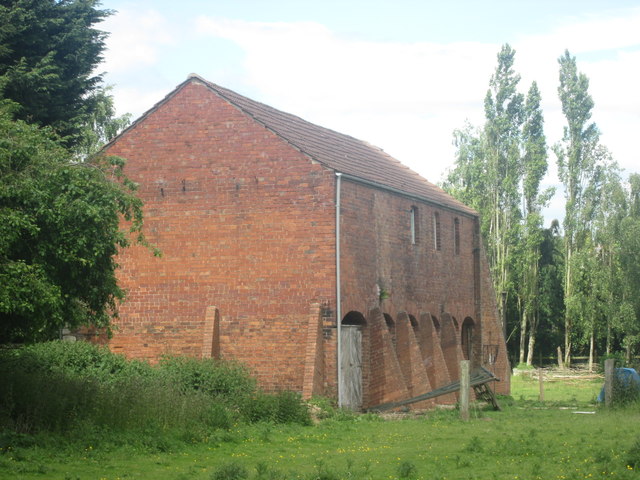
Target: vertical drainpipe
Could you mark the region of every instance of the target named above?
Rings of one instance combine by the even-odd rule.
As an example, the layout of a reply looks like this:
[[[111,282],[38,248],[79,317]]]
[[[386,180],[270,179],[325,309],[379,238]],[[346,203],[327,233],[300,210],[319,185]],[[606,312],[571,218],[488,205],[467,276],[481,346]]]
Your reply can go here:
[[[338,390],[338,405],[340,409],[343,405],[342,378],[342,372],[341,368],[342,358],[341,331],[341,293],[340,242],[340,225],[341,203],[341,180],[342,174],[336,171],[336,197],[335,201],[336,207],[336,223],[335,227],[336,239],[336,311],[337,333],[337,368]]]

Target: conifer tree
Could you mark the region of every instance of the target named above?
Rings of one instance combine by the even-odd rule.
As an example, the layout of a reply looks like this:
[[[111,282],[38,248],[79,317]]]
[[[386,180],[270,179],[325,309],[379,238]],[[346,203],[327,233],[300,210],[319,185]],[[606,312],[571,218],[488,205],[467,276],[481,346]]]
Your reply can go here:
[[[99,0],[9,0],[0,3],[0,98],[12,103],[15,118],[39,125],[51,127],[64,141],[67,146],[76,146],[81,140],[81,131],[97,108],[98,98],[93,94],[102,87],[102,75],[94,73],[102,59],[106,34],[94,27],[112,13],[108,10],[99,10]]]

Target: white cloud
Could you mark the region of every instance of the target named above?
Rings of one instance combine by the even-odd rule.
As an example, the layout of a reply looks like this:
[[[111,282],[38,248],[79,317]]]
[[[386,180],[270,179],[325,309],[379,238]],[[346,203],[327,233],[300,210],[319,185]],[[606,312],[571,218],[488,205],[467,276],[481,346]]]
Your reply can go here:
[[[267,23],[200,17],[196,22],[198,34],[228,39],[241,47],[245,55],[246,82],[261,94],[259,100],[310,120],[363,139],[381,147],[431,180],[437,182],[453,161],[452,132],[468,118],[476,125],[483,122],[483,101],[500,45],[475,43],[375,43],[343,38],[319,23]],[[558,71],[557,59],[567,48],[578,57],[578,66],[591,80],[591,93],[596,103],[593,118],[604,133],[603,138],[623,167],[637,171],[637,157],[630,138],[640,123],[640,96],[632,95],[640,81],[640,52],[620,50],[638,46],[640,8],[622,17],[571,19],[572,24],[562,25],[545,34],[521,38],[513,44],[517,51],[515,69],[522,74],[521,90],[526,93],[531,81],[536,80],[542,92],[549,145],[560,140],[564,120],[557,97]],[[599,60],[582,61],[579,56],[604,50],[616,50]]]
[[[525,42],[535,49],[545,52],[561,49],[556,58],[567,49],[573,54],[597,52],[638,46],[639,39],[638,34],[640,30],[640,7],[623,10],[604,10],[596,15],[592,15],[569,17],[560,19],[554,28],[548,32],[528,37]]]
[[[640,78],[640,7],[621,11],[604,12],[597,16],[577,17],[563,20],[564,23],[549,32],[520,39],[515,45],[517,66],[526,81],[537,80],[542,93],[547,135],[552,144],[560,139],[565,122],[557,95],[559,68],[557,60],[567,48],[576,58],[578,70],[588,76],[590,83],[589,92],[595,103],[592,118],[602,132],[601,141],[609,148],[620,165],[628,171],[640,171],[640,157],[632,139],[640,127],[640,95],[636,94]]]
[[[166,18],[155,10],[136,10],[122,9],[117,14],[110,17],[101,25],[102,29],[111,33],[106,42],[105,60],[102,67],[112,74],[116,74],[142,68],[146,68],[157,63],[160,58],[160,51],[164,46],[175,44],[175,37]]]
[[[253,22],[201,16],[196,18],[190,28],[175,24],[153,9],[124,10],[105,22],[105,29],[111,31],[104,68],[118,85],[114,92],[119,110],[140,113],[161,99],[176,84],[175,77],[160,79],[164,51],[171,47],[184,52],[183,58],[194,72],[220,67],[219,52],[207,50],[207,38],[227,41],[238,46],[243,57],[242,69],[233,73],[234,82],[224,85],[273,106],[379,146],[432,181],[438,181],[453,161],[452,131],[463,126],[466,119],[479,126],[483,120],[483,101],[500,45],[483,43],[373,42],[339,36],[325,26],[314,22]],[[519,38],[511,42],[517,51],[515,69],[522,74],[521,91],[526,92],[532,79],[537,81],[542,93],[548,144],[560,140],[564,120],[557,96],[558,58],[567,47],[578,58],[578,66],[591,80],[590,90],[596,105],[593,117],[603,133],[602,139],[622,166],[629,170],[638,171],[640,164],[633,140],[640,124],[640,96],[635,95],[640,79],[640,47],[637,33],[640,29],[640,8],[625,11],[624,15],[559,19],[554,28],[543,34]],[[197,34],[200,40],[185,48],[185,37]],[[212,81],[222,81],[216,72]],[[179,81],[189,72],[180,72]]]
[[[151,108],[165,97],[168,93],[167,89],[162,88],[158,89],[154,89],[134,87],[124,87],[113,90],[114,102],[118,107],[118,114],[130,112],[137,112],[132,119],[132,121],[137,119],[135,118]]]
[[[500,45],[475,43],[374,43],[342,38],[318,23],[260,23],[201,17],[197,21],[197,30],[201,35],[223,38],[236,43],[244,52],[247,83],[260,93],[259,100],[312,121],[370,142],[380,147],[432,181],[438,181],[453,164],[455,152],[452,143],[452,130],[462,127],[467,118],[476,126],[483,123],[483,103]],[[612,152],[616,161],[628,171],[640,171],[640,159],[634,140],[640,125],[640,96],[635,94],[640,83],[640,7],[618,15],[561,19],[553,30],[536,36],[523,37],[512,43],[517,52],[515,70],[522,75],[521,90],[525,94],[534,79],[542,92],[548,146],[560,140],[565,122],[557,94],[559,66],[557,60],[567,48],[577,58],[578,68],[590,78],[590,92],[595,102],[593,117],[603,133],[602,141]],[[550,167],[544,186],[556,186],[556,193],[545,213],[548,221],[565,216],[562,188],[556,177],[555,155],[549,150]]]
[[[463,125],[465,117],[481,108],[497,49],[495,45],[467,43],[442,44],[426,43],[374,43],[341,38],[322,25],[315,23],[262,23],[200,17],[197,22],[197,29],[201,34],[224,38],[236,43],[244,49],[248,82],[262,93],[260,100],[309,120],[368,141],[384,149],[434,182],[439,179],[445,165],[444,158],[452,158],[451,138],[453,129]]]

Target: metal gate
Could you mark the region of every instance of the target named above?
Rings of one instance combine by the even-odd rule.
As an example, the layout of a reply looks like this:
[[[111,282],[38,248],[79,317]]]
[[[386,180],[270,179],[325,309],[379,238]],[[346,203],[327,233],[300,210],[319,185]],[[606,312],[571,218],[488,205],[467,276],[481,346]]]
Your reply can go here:
[[[341,343],[342,351],[341,355],[342,359],[341,363],[342,379],[341,390],[343,394],[342,398],[344,407],[352,410],[361,410],[362,406],[362,327],[358,325],[341,325]]]

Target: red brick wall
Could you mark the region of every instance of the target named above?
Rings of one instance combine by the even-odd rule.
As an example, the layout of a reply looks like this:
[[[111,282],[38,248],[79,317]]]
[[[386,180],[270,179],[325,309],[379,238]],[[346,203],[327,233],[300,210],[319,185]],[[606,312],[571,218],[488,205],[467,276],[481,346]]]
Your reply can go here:
[[[120,256],[119,282],[129,292],[109,347],[130,357],[154,360],[163,354],[233,357],[249,365],[265,389],[291,389],[310,394],[336,395],[335,212],[335,173],[316,163],[196,81],[185,85],[112,143],[106,153],[127,157],[126,174],[140,185],[140,195],[145,203],[145,229],[149,242],[158,246],[164,255],[157,259],[145,248],[135,245]],[[503,340],[495,319],[495,302],[474,230],[477,219],[343,178],[342,185],[341,235],[342,315],[355,310],[373,322],[363,336],[363,379],[365,404],[406,397],[409,391],[419,392],[442,385],[421,385],[429,382],[429,373],[412,364],[419,357],[445,361],[440,345],[433,345],[433,353],[425,352],[408,319],[430,311],[436,318],[446,311],[461,323],[468,316],[476,323],[473,350],[476,363],[483,354],[483,342]],[[396,323],[401,352],[397,351],[382,314],[390,315]],[[441,250],[435,248],[433,214],[439,213]],[[502,356],[493,370],[503,378],[508,367],[502,342]],[[411,243],[410,208],[417,207],[415,244]],[[455,252],[454,221],[459,219],[459,254]],[[379,372],[381,354],[390,371]],[[436,332],[428,334],[431,345],[440,340]],[[442,381],[450,375],[430,375]],[[313,346],[314,338],[324,341]]]
[[[367,327],[370,332],[370,340],[369,363],[371,370],[369,382],[365,386],[364,406],[368,407],[409,398],[410,394],[403,377],[402,372],[389,331],[382,313],[379,308],[373,308],[367,318]]]
[[[496,392],[505,395],[510,394],[510,377],[511,369],[507,354],[505,341],[501,324],[497,318],[492,322],[484,322],[482,333],[482,344],[484,347],[483,355],[486,367],[490,371],[500,378],[500,382],[496,382],[493,386]],[[481,306],[483,318],[492,315],[497,315],[497,309],[496,298],[492,285],[488,262],[484,250],[482,249],[480,259],[480,279],[483,286],[483,293]],[[497,347],[497,357],[492,365],[487,364],[489,354],[493,355],[494,347]]]
[[[344,178],[342,182],[341,241],[342,311],[368,312],[378,307],[395,321],[396,355],[406,380],[399,390],[419,391],[443,386],[432,381],[458,380],[458,362],[462,359],[461,328],[466,317],[473,321],[472,366],[482,365],[483,342],[492,341],[500,342],[494,297],[476,230],[476,218]],[[368,382],[372,392],[368,406],[375,406],[375,401],[399,396],[397,392],[378,393],[379,386],[392,372],[382,372],[390,362],[377,363],[380,355],[374,352],[375,343],[372,339]],[[422,334],[408,333],[406,315],[416,319],[431,311],[445,330],[442,337],[430,329]],[[505,356],[491,369],[501,378],[506,378],[507,382],[500,385],[499,391],[508,391],[509,368]],[[436,376],[432,369],[434,359],[446,362],[447,371]],[[423,358],[423,371],[417,371],[409,358],[417,357],[419,353]],[[433,218],[438,213],[440,242],[436,242]],[[415,210],[415,244],[411,230],[411,209]],[[422,351],[407,350],[414,339]],[[457,218],[458,234],[457,249],[454,227]],[[424,378],[425,385],[416,384],[417,378]],[[441,401],[454,399],[451,395]],[[397,336],[400,327],[403,335]],[[381,328],[377,321],[376,329]],[[504,354],[504,342],[501,347]]]
[[[315,303],[332,303],[335,296],[334,175],[293,148],[276,136],[198,83],[189,83],[119,138],[106,152],[127,158],[126,174],[140,185],[139,193],[145,203],[145,229],[148,240],[162,250],[162,258],[155,258],[143,247],[130,248],[119,257],[119,278],[129,297],[122,307],[111,349],[133,357],[153,360],[164,353],[202,356],[204,334],[211,336],[212,325],[205,322],[207,307],[216,306],[219,312],[219,350],[222,357],[239,359],[250,366],[267,389],[288,388],[302,391],[310,305]]]
[[[388,192],[352,182],[345,179],[342,183],[342,199],[341,236],[342,244],[343,312],[354,310],[364,312],[378,306],[395,319],[403,311],[417,318],[420,312],[436,312],[447,311],[457,318],[475,317],[473,271],[473,218],[460,215]],[[431,215],[436,211],[440,213],[441,251],[435,250]],[[412,205],[417,207],[417,240],[414,246],[410,241],[410,212]],[[459,218],[461,233],[460,255],[454,254],[453,231],[453,218]],[[389,297],[380,302],[380,290],[384,290]]]
[[[415,397],[429,392],[435,389],[431,385],[426,368],[423,362],[421,349],[417,332],[419,333],[419,326],[416,319],[416,324],[412,325],[411,321],[407,314],[403,312],[398,315],[398,319],[396,323],[396,352],[405,383],[411,397]],[[431,399],[414,404],[414,407],[419,409],[430,408],[435,405],[435,400]]]

